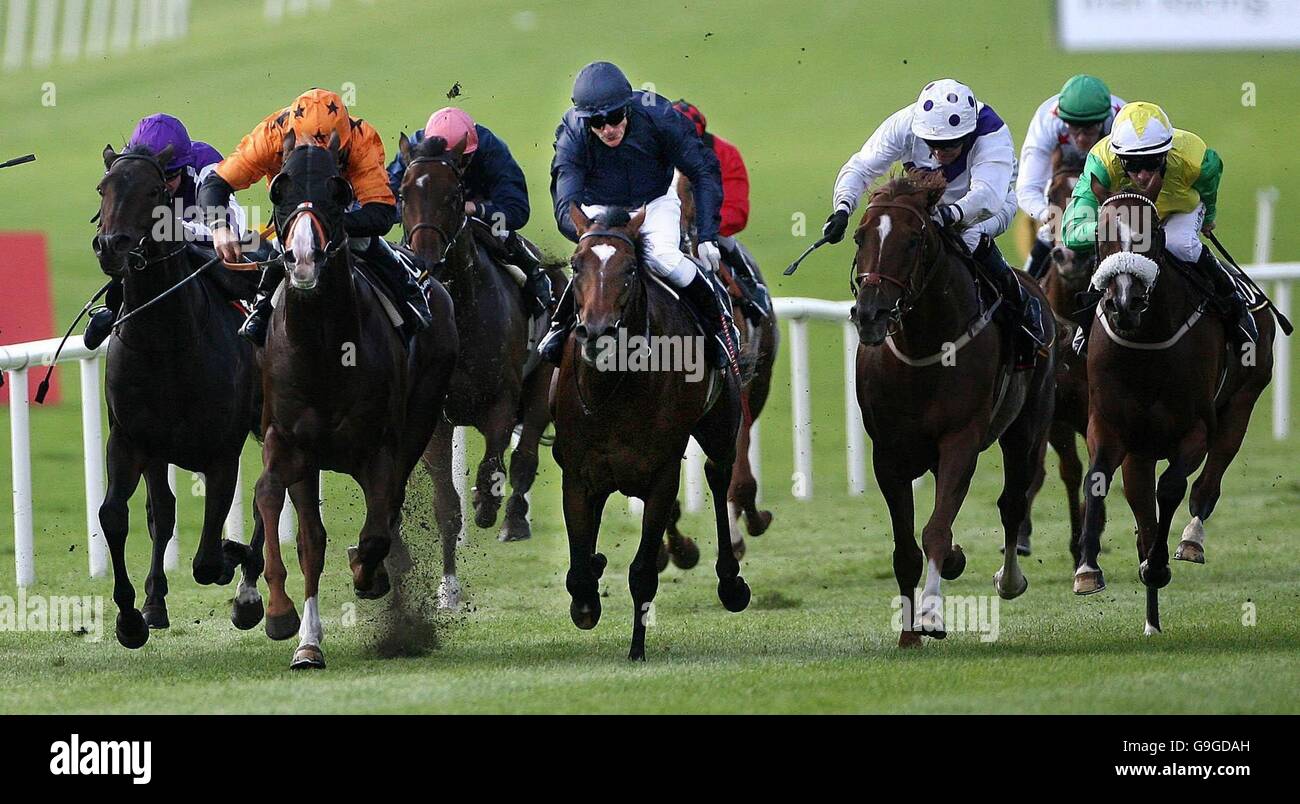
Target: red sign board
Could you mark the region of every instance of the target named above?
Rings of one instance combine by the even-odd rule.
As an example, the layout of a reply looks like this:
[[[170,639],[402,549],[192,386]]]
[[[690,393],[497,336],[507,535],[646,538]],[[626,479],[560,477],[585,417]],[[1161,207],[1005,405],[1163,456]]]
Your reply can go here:
[[[3,299],[0,303],[0,344],[12,344],[54,337],[53,312],[45,236],[35,232],[0,232],[0,287]],[[32,401],[44,372],[43,365],[29,370],[29,395]],[[56,369],[44,404],[54,404],[60,400],[59,373]],[[0,391],[0,404],[8,404],[8,383]]]

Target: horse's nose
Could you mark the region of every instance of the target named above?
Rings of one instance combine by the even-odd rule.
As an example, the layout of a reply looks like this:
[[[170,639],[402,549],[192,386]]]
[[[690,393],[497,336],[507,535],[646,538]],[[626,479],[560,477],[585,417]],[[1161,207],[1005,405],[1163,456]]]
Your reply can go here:
[[[1057,246],[1052,249],[1051,255],[1052,259],[1059,264],[1063,264],[1067,259],[1070,253],[1062,246]]]
[[[113,234],[99,234],[93,238],[92,247],[96,255],[112,255],[125,252],[129,249],[131,241],[129,236],[121,233]]]

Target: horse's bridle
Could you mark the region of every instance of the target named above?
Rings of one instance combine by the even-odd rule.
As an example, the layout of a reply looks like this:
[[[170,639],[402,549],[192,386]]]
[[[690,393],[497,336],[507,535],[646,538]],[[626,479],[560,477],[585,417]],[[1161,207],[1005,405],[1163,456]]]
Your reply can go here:
[[[929,284],[936,271],[923,271],[926,258],[925,246],[928,241],[930,221],[926,215],[911,205],[888,201],[874,201],[867,206],[866,215],[876,209],[898,209],[905,210],[920,222],[921,246],[915,260],[904,275],[905,281],[880,272],[857,273],[856,254],[852,266],[853,270],[850,285],[855,300],[863,287],[877,287],[886,282],[898,287],[901,292],[890,311],[889,315],[891,332],[895,330],[903,318],[915,304]],[[917,280],[918,274],[923,274],[919,286]]]
[[[315,209],[312,201],[302,201],[284,220],[283,229],[277,221],[276,228],[280,235],[282,250],[281,267],[287,271],[296,260],[296,256],[286,240],[299,216],[306,215],[324,248],[313,255],[316,261],[323,264],[333,258],[341,249],[347,245],[348,239],[346,235],[335,240],[329,238],[319,213]]]
[[[140,271],[152,265],[167,261],[183,251],[187,244],[182,240],[178,247],[163,254],[150,257],[147,252],[148,246],[156,241],[150,239],[147,231],[130,251],[126,252],[128,266],[131,270]],[[166,197],[165,206],[170,207],[174,196],[168,186],[166,174],[158,159],[149,155],[137,153],[119,153],[105,172],[105,178],[117,164],[129,160],[140,161],[149,165],[157,174]],[[98,241],[95,241],[94,248],[98,255]]]
[[[1100,210],[1118,201],[1137,201],[1151,210],[1155,223],[1154,228],[1156,232],[1162,232],[1158,212],[1157,203],[1145,195],[1130,191],[1123,191],[1107,197],[1099,206],[1098,219],[1100,225]],[[1149,307],[1150,297],[1155,285],[1153,280],[1135,300],[1145,310]],[[1099,255],[1101,230],[1099,224],[1094,235],[1094,254]],[[1160,262],[1160,254],[1163,250],[1163,241],[1158,245],[1153,244],[1154,260],[1158,267]]]
[[[449,168],[456,174],[461,223],[454,233],[449,233],[446,229],[431,221],[417,223],[409,229],[403,228],[402,245],[411,247],[414,236],[419,232],[426,229],[430,230],[443,239],[443,247],[435,264],[429,267],[430,273],[434,273],[437,268],[444,265],[450,252],[456,241],[467,227],[469,222],[469,215],[463,212],[464,189],[460,184],[463,172],[455,161],[444,157],[445,156],[420,156],[413,159],[407,164],[406,171],[418,164],[440,164]]]

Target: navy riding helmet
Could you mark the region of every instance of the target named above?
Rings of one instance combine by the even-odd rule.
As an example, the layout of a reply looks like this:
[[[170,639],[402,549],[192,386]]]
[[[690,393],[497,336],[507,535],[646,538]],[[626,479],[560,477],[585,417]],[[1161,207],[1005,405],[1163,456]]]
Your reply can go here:
[[[572,101],[579,116],[584,117],[607,114],[617,109],[623,108],[633,101],[633,93],[629,81],[621,70],[614,64],[603,61],[596,61],[585,66],[579,73],[574,84]]]

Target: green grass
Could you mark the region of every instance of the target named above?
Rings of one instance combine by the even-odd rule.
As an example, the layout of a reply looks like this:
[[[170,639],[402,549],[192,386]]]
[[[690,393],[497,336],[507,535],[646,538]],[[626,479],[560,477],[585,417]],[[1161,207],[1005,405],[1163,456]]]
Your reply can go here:
[[[1130,516],[1116,495],[1103,563],[1111,586],[1095,598],[1071,595],[1064,512],[1053,460],[1037,517],[1036,554],[1025,562],[1031,590],[1000,608],[1000,638],[991,644],[959,632],[916,653],[899,654],[890,624],[894,586],[884,505],[872,487],[863,498],[846,497],[839,328],[814,324],[815,500],[791,498],[789,365],[783,356],[763,429],[764,493],[778,520],[768,535],[752,541],[743,571],[756,595],[748,612],[730,615],[717,603],[705,514],[686,518],[706,557],[697,569],[663,574],[645,665],[625,662],[632,614],[625,580],[637,526],[620,502],[611,503],[600,541],[611,562],[602,584],[605,617],[595,632],[580,632],[569,623],[563,580],[567,557],[555,466],[547,459],[534,496],[534,540],[507,546],[474,529],[460,559],[471,608],[441,622],[439,648],[417,658],[381,659],[372,650],[378,604],[354,601],[342,551],[359,529],[361,502],[349,480],[331,476],[325,490],[331,542],[322,596],[329,670],[311,676],[286,672],[292,645],[233,630],[226,618],[230,589],[198,588],[184,570],[172,573],[171,628],[134,653],[118,647],[109,633],[97,644],[71,634],[0,633],[0,712],[464,711],[719,712],[723,711],[1230,712],[1297,711],[1298,646],[1296,435],[1281,443],[1270,439],[1267,392],[1209,531],[1207,565],[1178,564],[1162,597],[1165,635],[1144,640]],[[577,68],[593,58],[611,58],[670,97],[689,96],[746,154],[753,183],[753,215],[745,239],[772,276],[775,294],[843,298],[847,247],[811,258],[795,278],[779,278],[779,269],[810,242],[791,235],[792,216],[804,215],[813,234],[821,223],[837,168],[884,116],[906,103],[926,80],[949,73],[968,82],[1009,121],[1018,144],[1033,108],[1074,71],[1102,71],[1119,95],[1161,101],[1178,125],[1200,133],[1226,160],[1219,231],[1238,252],[1250,253],[1256,187],[1280,185],[1279,222],[1298,215],[1289,133],[1300,98],[1300,54],[1217,53],[1062,55],[1054,49],[1048,3],[936,4],[922,34],[910,8],[899,5],[667,4],[635,14],[603,2],[539,6],[531,32],[512,27],[513,5],[484,1],[450,22],[421,2],[344,3],[325,14],[266,30],[259,2],[225,3],[218,37],[200,3],[185,46],[8,76],[0,86],[0,151],[7,156],[36,150],[41,160],[0,174],[0,226],[48,233],[59,321],[67,320],[102,279],[87,250],[102,145],[120,143],[139,116],[161,110],[182,116],[194,135],[227,150],[257,120],[307,86],[356,84],[355,112],[375,123],[391,148],[399,130],[416,128],[458,80],[468,109],[509,141],[530,179],[535,213],[529,232],[557,253],[566,248],[549,222],[547,184],[551,137]],[[65,369],[65,404],[33,411],[38,593],[110,595],[110,581],[87,579],[76,381]],[[970,558],[965,576],[944,586],[951,595],[989,594],[998,562],[998,455],[986,454],[955,529]],[[147,553],[142,493],[135,501],[130,559],[141,595]],[[14,594],[10,509],[0,505],[0,595]],[[200,501],[181,493],[182,567],[195,547]],[[1279,260],[1300,255],[1300,232],[1279,226],[1272,251]],[[1259,105],[1241,106],[1241,84],[1256,83]],[[39,105],[44,81],[57,85],[57,106]],[[1241,624],[1247,601],[1258,607],[1258,625]],[[427,484],[419,478],[412,502],[427,506]],[[291,566],[290,590],[302,601],[298,568]],[[245,453],[246,477],[255,476],[256,450]],[[929,511],[931,484],[918,497],[922,517]],[[426,546],[433,536],[413,527],[409,537]],[[0,427],[0,451],[8,454],[8,427]]]

